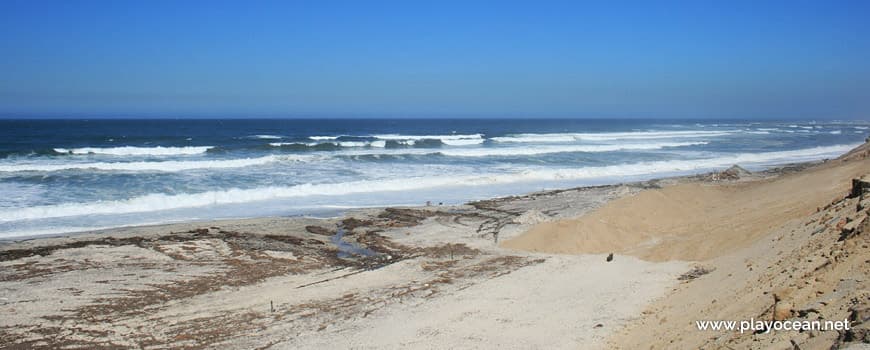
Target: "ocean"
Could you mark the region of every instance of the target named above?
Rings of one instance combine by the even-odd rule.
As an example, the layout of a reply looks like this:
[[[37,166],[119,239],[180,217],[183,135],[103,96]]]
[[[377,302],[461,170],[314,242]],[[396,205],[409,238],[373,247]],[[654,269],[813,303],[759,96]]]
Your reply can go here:
[[[833,158],[860,144],[870,134],[870,121],[838,122],[791,121],[770,122],[689,120],[479,119],[353,119],[191,120],[161,119],[157,120],[0,120],[0,238],[26,237],[124,226],[210,219],[303,215],[330,216],[354,208],[397,205],[454,204],[472,200],[558,188],[615,183],[711,171],[737,164],[754,171],[785,163]]]

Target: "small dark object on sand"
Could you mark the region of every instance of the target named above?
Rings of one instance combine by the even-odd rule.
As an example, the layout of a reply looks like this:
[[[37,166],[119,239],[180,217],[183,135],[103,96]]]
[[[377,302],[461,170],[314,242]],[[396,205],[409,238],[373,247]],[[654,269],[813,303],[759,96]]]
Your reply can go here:
[[[209,229],[207,228],[196,228],[198,229],[193,229],[188,231],[188,233],[193,233],[199,235],[206,235],[209,233]]]
[[[607,262],[611,262],[613,259],[613,253],[611,253],[607,256],[606,260]]]
[[[713,269],[709,269],[704,267],[699,266],[695,266],[689,271],[685,273],[678,277],[678,280],[686,281],[695,279],[707,274],[713,271]]]

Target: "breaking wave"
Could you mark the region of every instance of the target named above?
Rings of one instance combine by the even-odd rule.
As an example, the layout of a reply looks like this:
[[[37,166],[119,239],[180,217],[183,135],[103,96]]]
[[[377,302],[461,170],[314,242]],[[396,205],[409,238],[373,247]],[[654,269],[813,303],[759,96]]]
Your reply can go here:
[[[162,147],[164,146],[148,147],[122,146],[124,147],[114,147],[106,148],[90,147],[66,149],[67,148],[53,148],[56,153],[80,155],[89,154],[97,154],[123,156],[139,156],[156,155],[160,156],[175,155],[192,155],[205,153],[215,146],[199,146],[177,147]]]
[[[525,133],[491,138],[492,141],[503,143],[540,143],[590,141],[597,141],[595,142],[607,141],[657,139],[698,138],[703,137],[715,137],[728,135],[734,133],[734,131],[648,131],[646,132],[622,132],[600,133],[551,133],[547,134]]]
[[[483,134],[477,133],[479,134],[469,134],[461,135],[463,134],[441,135],[403,135],[395,134],[373,135],[372,137],[383,140],[441,140],[442,142],[445,140],[470,140],[483,139]]]
[[[0,222],[88,215],[135,213],[252,202],[274,199],[302,197],[317,195],[334,196],[363,193],[387,192],[421,190],[430,188],[504,184],[520,182],[572,180],[602,178],[616,178],[628,176],[651,176],[664,173],[691,173],[726,167],[735,164],[749,166],[813,160],[828,157],[834,157],[851,149],[857,145],[839,145],[788,151],[757,153],[745,153],[702,159],[656,161],[620,164],[607,166],[564,169],[530,170],[515,173],[454,176],[437,176],[355,181],[340,183],[308,184],[286,187],[264,187],[248,189],[233,189],[174,195],[156,193],[124,200],[57,204],[0,211]]]
[[[0,172],[21,172],[36,171],[47,172],[83,169],[92,170],[127,171],[139,171],[172,172],[199,169],[220,169],[246,167],[281,161],[302,161],[311,160],[313,156],[295,156],[287,155],[281,156],[272,155],[262,157],[219,160],[175,161],[153,161],[131,162],[104,162],[82,163],[47,164],[32,163],[24,164],[0,164]]]
[[[318,141],[323,140],[333,140],[337,139],[342,136],[309,136],[308,138],[312,140]]]
[[[679,147],[708,144],[706,142],[674,142],[670,143],[619,144],[605,145],[576,145],[554,146],[517,147],[491,148],[461,149],[450,149],[440,150],[439,153],[448,156],[473,157],[502,156],[512,156],[533,155],[555,153],[582,152],[608,152],[628,150],[649,150],[660,149],[670,147]]]
[[[270,146],[275,147],[286,147],[303,149],[307,148],[320,149],[343,148],[352,148],[369,147],[382,148],[386,147],[386,141],[334,141],[332,142],[277,142],[269,143]]]

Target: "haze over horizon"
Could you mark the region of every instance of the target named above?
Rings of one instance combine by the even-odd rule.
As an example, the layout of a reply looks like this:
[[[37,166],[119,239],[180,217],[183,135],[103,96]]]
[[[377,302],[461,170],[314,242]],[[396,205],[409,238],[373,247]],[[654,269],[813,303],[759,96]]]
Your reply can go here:
[[[444,2],[429,4],[398,2],[355,2],[66,1],[3,1],[0,6],[0,118],[73,117],[487,117],[830,119],[868,119],[870,96],[870,3],[858,1],[802,2],[747,2],[707,3],[671,1],[653,4],[548,2],[544,3]]]

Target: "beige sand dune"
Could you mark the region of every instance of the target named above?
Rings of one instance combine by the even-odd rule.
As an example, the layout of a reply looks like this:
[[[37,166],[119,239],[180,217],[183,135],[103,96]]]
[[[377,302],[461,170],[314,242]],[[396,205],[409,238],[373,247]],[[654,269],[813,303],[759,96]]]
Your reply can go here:
[[[539,252],[560,253],[614,253],[632,255],[649,261],[683,260],[698,261],[720,256],[746,246],[765,234],[791,220],[815,212],[817,208],[844,194],[850,186],[850,179],[870,171],[870,165],[865,160],[826,165],[773,179],[723,184],[692,182],[645,191],[636,195],[615,200],[587,215],[578,218],[540,224],[522,235],[502,243],[502,247]]]

